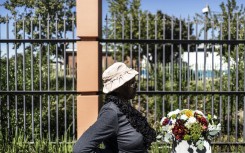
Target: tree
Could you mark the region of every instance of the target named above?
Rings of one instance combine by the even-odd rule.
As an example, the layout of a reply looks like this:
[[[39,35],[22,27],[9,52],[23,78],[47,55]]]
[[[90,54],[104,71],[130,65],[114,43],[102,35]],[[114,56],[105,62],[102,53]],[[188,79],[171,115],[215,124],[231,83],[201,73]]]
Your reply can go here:
[[[172,32],[173,34],[173,39],[180,39],[180,33],[182,41],[188,39],[188,23],[189,25],[189,39],[196,39],[192,36],[193,30],[193,23],[188,20],[170,16],[160,11],[155,14],[148,11],[144,11],[140,8],[141,4],[141,0],[107,0],[109,11],[106,22],[107,26],[104,27],[103,32],[104,36],[109,39],[155,39],[159,40],[166,39],[172,39]],[[173,54],[171,52],[171,44],[153,44],[142,43],[140,44],[136,42],[131,44],[127,43],[124,44],[108,43],[109,49],[115,50],[115,54],[111,53],[112,56],[118,61],[122,61],[126,59],[126,56],[132,57],[136,62],[136,66],[143,58],[143,56],[148,58],[149,64],[149,91],[154,90],[154,86],[160,91],[162,91],[164,85],[166,91],[170,91],[171,84],[169,80],[170,77],[174,77],[174,89],[178,90],[177,87],[179,79],[177,74],[179,71],[178,69],[180,57],[183,51],[187,51],[189,46],[183,44],[181,50],[180,49],[178,44],[173,44]],[[140,98],[141,110],[144,114],[148,116],[152,123],[154,123],[154,118],[158,119],[162,117],[162,101],[163,96],[160,95],[154,96],[141,95]],[[163,86],[163,71],[162,67],[163,61],[166,65],[173,62],[174,72],[174,76],[166,71],[167,69],[165,65],[165,77],[166,81]],[[170,110],[171,96],[167,95],[165,96],[165,110]],[[141,91],[146,91],[147,87],[146,83],[146,79],[141,79],[139,84]],[[186,87],[186,82],[182,80],[182,88]],[[156,115],[154,109],[155,101],[157,106]],[[155,76],[155,70],[150,68],[151,67],[156,69],[156,79]],[[148,107],[149,114],[145,114]],[[193,51],[193,49],[190,44],[190,51]],[[139,68],[143,68],[141,64]],[[138,105],[137,101],[134,105]],[[180,30],[180,23],[182,28]],[[164,48],[166,52],[163,52]],[[171,53],[173,57],[171,57]]]
[[[187,39],[188,34],[187,33],[188,29],[187,28],[188,22],[184,19],[179,19],[175,17],[172,17],[158,10],[156,14],[153,14],[147,11],[142,11],[140,8],[141,4],[141,0],[107,0],[109,5],[109,15],[110,19],[107,19],[108,26],[104,28],[103,32],[107,38],[112,39],[163,39],[163,34],[166,39],[171,39],[171,23],[173,19],[173,39],[180,39],[180,20],[182,21],[181,31],[182,39]],[[111,48],[115,48],[114,47],[120,51],[125,51],[125,55],[130,55],[131,50],[133,58],[138,59],[138,54],[140,50],[141,55],[141,59],[144,54],[147,58],[147,45],[148,47],[148,51],[152,56],[151,65],[155,60],[156,57],[157,61],[162,62],[163,60],[163,55],[162,51],[164,46],[160,44],[156,46],[158,55],[154,57],[155,45],[153,44],[140,44],[142,45],[134,44],[131,47],[129,44],[121,45],[119,44],[115,45],[111,44]],[[171,45],[166,45],[165,59],[164,60],[167,63],[171,61]],[[174,59],[176,62],[179,58],[179,45],[173,45],[174,51]],[[189,24],[189,35],[191,40],[193,38],[192,34],[193,30],[191,21]],[[187,45],[182,45],[182,52],[187,49]],[[165,31],[163,31],[163,23],[165,26]],[[155,33],[155,28],[157,28],[157,33]],[[116,60],[121,60],[119,56]]]
[[[235,0],[227,0],[226,3],[221,1],[220,8],[222,13],[217,14],[213,14],[212,18],[209,16],[207,16],[207,32],[213,28],[218,34],[217,38],[220,40],[243,40],[245,36],[244,33],[245,29],[244,24],[245,7],[244,9],[243,5],[238,6]],[[222,63],[227,64],[229,69],[227,73],[221,74],[219,75],[223,78],[216,79],[214,83],[215,83],[214,90],[231,91],[244,91],[244,67],[245,63],[244,44],[232,45],[226,44],[222,44],[218,49],[217,47],[215,51],[222,55]],[[222,117],[223,127],[224,132],[227,132],[227,122],[231,122],[230,123],[231,134],[235,132],[236,123],[231,118],[238,115],[233,113],[241,109],[243,110],[244,105],[243,95],[228,95],[229,97],[224,95],[220,97],[218,96],[215,98],[218,102],[220,99],[224,102],[221,104],[222,108],[221,110],[217,109],[216,110],[217,113],[222,113]],[[215,104],[215,108],[219,108],[219,103]],[[220,82],[222,82],[222,86],[220,88]],[[243,121],[238,124],[243,125]],[[213,13],[212,11],[208,13]]]
[[[34,91],[41,90],[39,91],[56,90],[56,84],[58,84],[58,90],[66,89],[64,90],[72,90],[72,78],[68,78],[63,76],[56,76],[56,71],[51,65],[52,63],[59,64],[60,59],[64,59],[64,50],[69,47],[67,43],[42,43],[36,42],[32,43],[14,43],[14,49],[19,51],[12,57],[7,58],[5,55],[1,55],[0,60],[1,69],[0,78],[0,89],[6,92],[8,87],[10,91],[28,91],[32,90],[32,84]],[[12,16],[0,16],[0,23],[6,23],[14,19],[13,26],[13,34],[16,39],[60,39],[68,37],[68,32],[73,30],[72,20],[75,24],[75,14],[74,10],[75,4],[75,0],[44,0],[40,1],[34,0],[24,1],[14,0],[2,2],[1,5],[11,12]],[[42,113],[43,120],[42,124],[43,136],[47,136],[48,122],[48,104],[50,101],[50,126],[51,140],[54,140],[56,135],[56,117],[59,117],[59,138],[66,134],[63,132],[69,128],[69,123],[73,122],[71,114],[72,109],[71,105],[64,106],[65,97],[67,102],[71,100],[72,95],[56,95],[44,95],[26,95],[16,96],[18,109],[15,109],[15,96],[5,95],[1,97],[1,125],[7,128],[7,116],[2,114],[9,113],[11,122],[10,129],[5,129],[15,131],[15,124],[19,127],[23,127],[24,109],[26,112],[26,134],[31,135],[32,131],[35,130],[35,135],[39,133],[40,127],[39,123],[40,116],[39,109],[42,109]],[[66,115],[67,127],[64,126],[65,119],[64,121],[65,107],[68,115]],[[32,117],[34,118],[34,129],[31,127]],[[7,72],[8,74],[9,85],[7,88]],[[9,97],[9,110],[6,102]],[[67,135],[72,136],[75,134],[73,133],[67,133]],[[14,115],[18,110],[18,118]],[[26,103],[25,108],[23,104],[24,98]],[[32,106],[34,110],[34,115],[32,116]],[[19,119],[17,124],[14,119]],[[50,69],[50,73],[48,73],[48,66]],[[58,112],[59,116],[56,116],[56,111]],[[66,67],[66,62],[62,64]],[[31,75],[33,70],[33,78]],[[16,79],[18,83],[14,83]],[[66,85],[63,84],[66,80]],[[57,105],[58,110],[55,109]],[[57,96],[59,100],[57,102]],[[71,130],[66,132],[72,132]],[[42,103],[42,108],[40,106]]]
[[[16,26],[14,25],[12,26],[16,27],[16,33],[13,28],[13,33],[17,39],[23,39],[23,21],[25,25],[25,33],[26,37],[36,39],[47,39],[56,38],[60,39],[64,38],[65,34],[73,29],[70,18],[72,18],[75,13],[73,9],[75,8],[75,0],[41,0],[43,1],[32,0],[26,1],[12,0],[10,1],[8,0],[0,4],[0,6],[4,6],[5,9],[10,11],[12,15],[10,18],[15,18],[16,22]],[[66,48],[68,44],[58,44],[59,55],[63,56],[65,46]],[[0,16],[0,22],[6,22],[7,20],[5,16]],[[55,55],[55,47],[50,49],[52,54]],[[42,50],[43,54],[47,53],[45,50],[44,45],[42,45]],[[35,51],[40,49],[34,48],[34,52]],[[50,26],[48,28],[48,21]],[[21,46],[19,43],[17,47]],[[64,31],[64,27],[67,29]],[[33,34],[31,33],[33,30]],[[57,26],[56,24],[57,21]]]

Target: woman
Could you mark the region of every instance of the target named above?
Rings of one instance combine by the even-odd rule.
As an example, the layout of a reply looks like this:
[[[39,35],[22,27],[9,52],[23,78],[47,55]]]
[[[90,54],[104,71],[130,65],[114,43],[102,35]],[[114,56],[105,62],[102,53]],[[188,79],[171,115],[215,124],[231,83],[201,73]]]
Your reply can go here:
[[[146,118],[141,115],[142,114],[130,105],[129,100],[134,98],[136,94],[137,82],[136,84],[135,76],[138,75],[138,72],[132,69],[127,67],[124,63],[117,62],[104,71],[102,77],[104,85],[103,92],[106,93],[105,104],[101,109],[97,120],[79,139],[74,146],[73,151],[74,153],[83,152],[91,152],[122,153],[126,152],[129,153],[145,153],[149,148],[151,144],[156,138],[156,132],[151,128],[147,122]],[[105,149],[99,149],[98,145],[102,143],[105,145]]]

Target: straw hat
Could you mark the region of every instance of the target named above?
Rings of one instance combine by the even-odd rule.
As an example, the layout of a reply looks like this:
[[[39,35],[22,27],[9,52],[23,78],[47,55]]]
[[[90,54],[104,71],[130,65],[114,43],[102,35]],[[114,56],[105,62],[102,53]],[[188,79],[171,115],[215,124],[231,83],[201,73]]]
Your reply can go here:
[[[105,70],[102,76],[102,79],[104,84],[103,91],[105,93],[109,93],[113,91],[121,86],[125,83],[133,78],[137,75],[138,75],[138,72],[131,68],[128,68],[124,63],[120,62],[116,62]]]

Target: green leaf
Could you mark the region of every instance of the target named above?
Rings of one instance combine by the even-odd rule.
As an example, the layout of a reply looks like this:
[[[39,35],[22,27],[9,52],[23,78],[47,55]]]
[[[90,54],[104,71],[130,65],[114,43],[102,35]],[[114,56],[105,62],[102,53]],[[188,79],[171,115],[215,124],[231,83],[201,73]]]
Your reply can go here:
[[[164,139],[165,142],[169,143],[171,138],[172,138],[172,135],[170,133],[166,133]]]
[[[204,148],[204,140],[198,140],[196,143],[197,147],[199,150],[203,150]]]

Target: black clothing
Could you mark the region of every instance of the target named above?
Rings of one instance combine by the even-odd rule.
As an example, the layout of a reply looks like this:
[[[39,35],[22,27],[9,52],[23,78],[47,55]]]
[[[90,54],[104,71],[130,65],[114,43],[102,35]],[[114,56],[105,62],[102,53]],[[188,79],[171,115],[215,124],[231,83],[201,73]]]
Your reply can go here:
[[[116,104],[112,102],[109,102],[104,105],[100,111],[99,116],[97,120],[79,139],[73,148],[73,152],[76,153],[92,152],[97,153],[103,152],[110,153],[146,153],[147,151],[144,145],[144,138],[142,134],[136,131],[136,129],[132,127],[129,121],[126,116],[119,109]],[[107,148],[103,150],[98,148],[98,146],[102,141]]]

